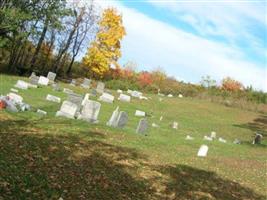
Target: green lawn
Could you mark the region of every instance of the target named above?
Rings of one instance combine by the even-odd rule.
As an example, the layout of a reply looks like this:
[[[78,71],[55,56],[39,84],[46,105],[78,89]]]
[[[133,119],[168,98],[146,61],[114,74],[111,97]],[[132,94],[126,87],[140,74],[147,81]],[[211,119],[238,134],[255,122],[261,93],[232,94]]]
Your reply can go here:
[[[218,104],[191,98],[165,98],[160,102],[157,95],[145,95],[153,98],[149,101],[133,99],[130,104],[116,101],[112,104],[102,103],[99,118],[99,124],[90,124],[84,121],[55,117],[55,112],[60,109],[61,104],[46,101],[45,97],[49,93],[66,99],[66,93],[53,91],[51,87],[43,87],[38,89],[20,90],[19,94],[35,109],[39,108],[48,112],[47,116],[43,117],[32,111],[12,113],[0,109],[0,199],[60,199],[121,199],[219,199],[223,200],[238,199],[266,199],[267,162],[266,158],[267,142],[257,146],[250,145],[256,130],[267,136],[267,115],[228,107]],[[129,114],[129,121],[126,129],[118,129],[107,127],[106,123],[117,106]],[[142,110],[152,114],[148,118],[149,122],[159,124],[160,128],[149,127],[148,136],[141,135],[134,133],[140,118],[133,116],[136,109]],[[6,95],[20,77],[0,75],[0,94]],[[222,137],[229,142],[225,144],[215,141],[209,142],[202,139],[204,135],[209,135],[211,131],[216,131],[218,137]],[[207,144],[209,148],[208,156],[204,159],[195,156],[201,144]],[[85,94],[86,90],[60,83],[61,86],[72,89],[78,93]],[[178,130],[171,129],[170,125],[174,120],[179,122]],[[242,141],[242,145],[236,145],[231,142],[236,138]],[[188,133],[196,139],[190,141],[184,140]],[[119,95],[114,92],[116,99]],[[163,120],[159,121],[161,115]]]

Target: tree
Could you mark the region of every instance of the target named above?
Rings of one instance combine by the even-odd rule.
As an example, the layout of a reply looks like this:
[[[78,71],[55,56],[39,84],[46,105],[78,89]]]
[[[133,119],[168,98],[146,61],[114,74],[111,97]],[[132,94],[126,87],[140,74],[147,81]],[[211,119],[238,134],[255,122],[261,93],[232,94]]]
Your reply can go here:
[[[151,73],[151,76],[154,84],[159,88],[157,89],[161,89],[162,85],[164,81],[167,77],[166,73],[165,72],[162,68],[158,67],[159,68],[155,68]]]
[[[232,91],[238,91],[243,89],[243,86],[241,82],[240,84],[240,82],[233,79],[229,77],[227,77],[223,79],[222,82],[222,88],[223,90]]]
[[[202,86],[208,88],[215,87],[216,85],[216,80],[210,79],[212,78],[208,75],[206,76],[202,76],[202,78],[201,82],[200,82]]]
[[[146,71],[142,71],[144,72],[140,72],[138,76],[138,81],[140,85],[140,86],[144,87],[149,85],[152,84],[153,80],[152,81],[152,77],[150,73]]]
[[[96,38],[91,44],[91,46],[88,50],[87,53],[83,59],[83,65],[87,68],[89,72],[91,72],[92,76],[96,78],[103,78],[105,74],[109,71],[111,65],[117,67],[119,66],[117,62],[121,55],[120,46],[121,48],[121,41],[123,37],[126,33],[122,21],[122,16],[113,8],[109,8],[103,11],[102,17],[99,23],[99,29],[97,33]]]

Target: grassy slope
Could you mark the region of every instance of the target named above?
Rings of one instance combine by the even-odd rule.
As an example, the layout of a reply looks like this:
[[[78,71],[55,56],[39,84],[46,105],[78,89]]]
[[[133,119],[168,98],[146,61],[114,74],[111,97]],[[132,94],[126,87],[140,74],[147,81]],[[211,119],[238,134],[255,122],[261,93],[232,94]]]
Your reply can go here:
[[[24,101],[34,108],[38,108],[48,111],[49,115],[43,118],[33,112],[11,113],[0,111],[0,195],[8,199],[15,195],[18,199],[37,199],[57,199],[61,196],[65,199],[165,199],[266,199],[266,140],[261,146],[252,146],[250,143],[255,130],[260,130],[266,135],[267,115],[231,108],[201,100],[186,98],[165,98],[162,102],[158,102],[158,97],[150,94],[153,100],[146,101],[134,100],[130,103],[123,103],[117,101],[113,104],[102,103],[99,119],[100,123],[95,126],[82,121],[54,117],[55,113],[59,108],[60,104],[46,101],[45,96],[49,93],[66,99],[66,95],[62,92],[52,91],[51,87],[45,87],[18,92],[24,97]],[[139,118],[135,117],[134,113],[136,109],[143,110],[152,114],[148,121],[159,124],[160,128],[150,128],[148,136],[137,135],[135,131]],[[129,122],[126,128],[122,130],[111,128],[105,125],[117,105],[129,114]],[[18,77],[0,75],[0,94],[6,94],[15,83]],[[229,143],[223,144],[217,141],[209,142],[201,140],[204,135],[209,135],[211,131],[216,131],[218,136],[226,139]],[[208,144],[209,148],[208,157],[203,159],[195,156],[201,144]],[[60,83],[62,87],[67,87],[83,94],[87,91]],[[174,121],[179,121],[179,130],[170,129],[170,123]],[[231,142],[236,138],[241,139],[244,143],[240,145],[235,145]],[[196,138],[192,141],[187,141],[183,138],[188,134]],[[159,121],[160,116],[163,116],[163,121]]]

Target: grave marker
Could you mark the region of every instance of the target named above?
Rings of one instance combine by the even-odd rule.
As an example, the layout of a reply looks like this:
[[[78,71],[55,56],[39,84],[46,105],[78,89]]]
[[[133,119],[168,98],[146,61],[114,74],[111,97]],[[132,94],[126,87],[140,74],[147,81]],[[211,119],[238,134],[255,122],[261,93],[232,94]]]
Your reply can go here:
[[[198,152],[197,156],[202,157],[206,157],[207,155],[208,150],[208,146],[206,145],[201,145],[201,146]]]
[[[85,105],[84,105],[80,115],[79,114],[78,119],[81,119],[89,122],[96,123],[98,122],[98,116],[100,111],[101,105],[100,103],[95,101],[89,100],[87,101],[86,101]]]
[[[60,110],[58,112],[57,110],[56,116],[61,116],[69,118],[74,119],[74,117],[76,113],[78,108],[77,105],[69,101],[64,101],[61,106]]]

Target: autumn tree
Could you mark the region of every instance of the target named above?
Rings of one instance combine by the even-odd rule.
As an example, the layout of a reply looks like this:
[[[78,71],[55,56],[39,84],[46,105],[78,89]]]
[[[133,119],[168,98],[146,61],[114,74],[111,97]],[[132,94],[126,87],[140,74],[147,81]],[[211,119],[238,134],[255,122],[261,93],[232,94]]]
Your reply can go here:
[[[237,91],[243,89],[243,86],[241,82],[240,84],[240,82],[233,79],[229,77],[227,77],[223,79],[222,82],[222,89],[229,91]]]
[[[99,22],[99,29],[97,33],[96,38],[91,44],[91,47],[89,48],[87,53],[83,59],[83,64],[88,70],[94,78],[103,78],[109,70],[111,66],[116,67],[115,68],[119,66],[117,62],[121,55],[120,46],[121,48],[121,41],[123,37],[126,34],[124,26],[123,27],[122,16],[113,8],[107,8],[103,13],[101,18]]]

